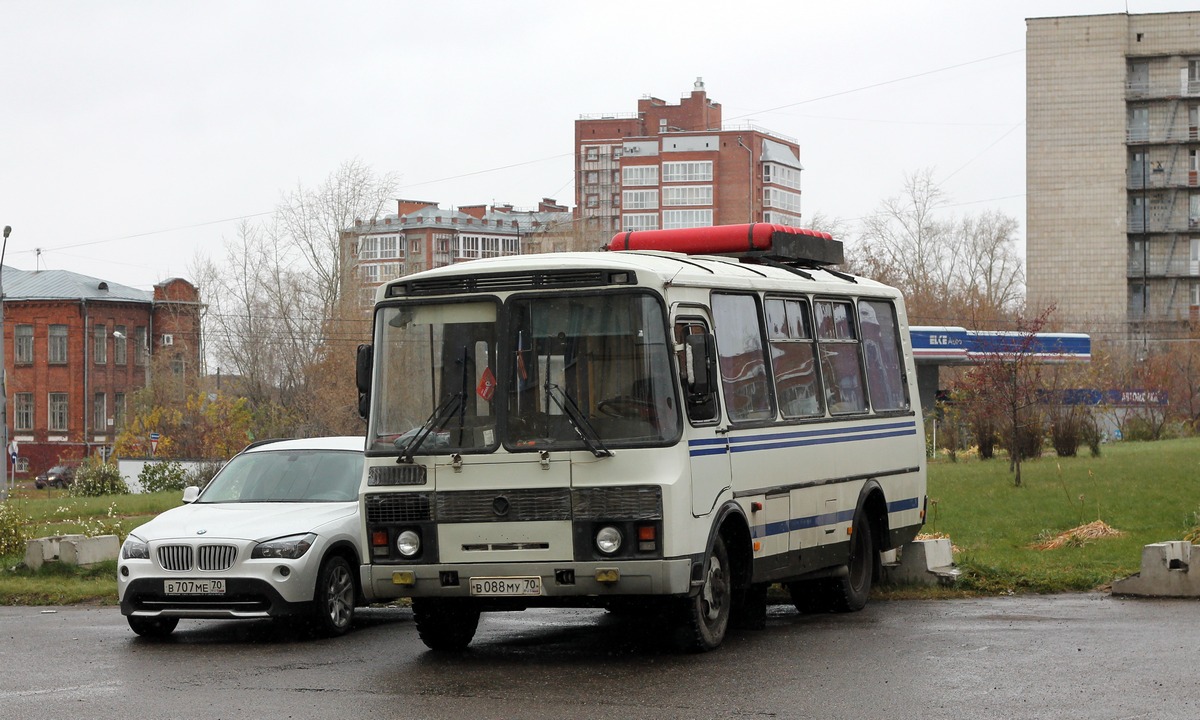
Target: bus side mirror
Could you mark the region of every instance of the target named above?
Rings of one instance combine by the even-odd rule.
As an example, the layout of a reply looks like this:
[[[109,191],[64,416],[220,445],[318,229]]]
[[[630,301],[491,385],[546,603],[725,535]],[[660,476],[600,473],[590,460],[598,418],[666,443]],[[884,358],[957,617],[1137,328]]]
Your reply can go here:
[[[712,335],[708,333],[694,333],[685,337],[685,347],[686,369],[688,381],[687,391],[689,396],[705,398],[713,392],[715,359],[715,343]]]
[[[362,344],[357,347],[356,366],[356,382],[358,393],[358,412],[361,418],[367,420],[369,413],[370,394],[373,364],[373,346],[369,344]]]

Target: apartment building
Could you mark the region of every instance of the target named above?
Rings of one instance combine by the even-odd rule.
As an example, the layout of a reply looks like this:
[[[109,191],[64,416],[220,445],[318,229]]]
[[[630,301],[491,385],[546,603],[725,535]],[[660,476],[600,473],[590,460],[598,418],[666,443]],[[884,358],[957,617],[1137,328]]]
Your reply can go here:
[[[575,123],[576,213],[582,234],[602,236],[625,230],[663,229],[757,222],[801,225],[801,167],[797,140],[751,125],[723,125],[721,105],[708,99],[703,80],[698,77],[690,93],[673,105],[653,96],[639,99],[637,112],[581,116]]]
[[[133,393],[149,384],[153,369],[182,375],[198,373],[201,349],[199,292],[190,282],[176,277],[145,291],[62,270],[26,271],[3,267],[6,384],[8,436],[17,442],[16,477],[31,477],[62,461],[98,453],[107,454],[125,423]]]
[[[381,284],[397,277],[428,269],[479,258],[568,249],[563,233],[572,227],[569,209],[550,198],[543,198],[536,209],[518,209],[511,205],[472,205],[443,210],[436,201],[397,200],[397,212],[367,221],[359,220],[340,236],[343,256],[349,271],[343,275],[364,308],[374,303],[374,291]]]
[[[1056,318],[1101,337],[1119,341],[1169,335],[1200,315],[1200,167],[1200,12],[1030,18],[1027,22],[1027,289],[1030,312],[1056,304]]]

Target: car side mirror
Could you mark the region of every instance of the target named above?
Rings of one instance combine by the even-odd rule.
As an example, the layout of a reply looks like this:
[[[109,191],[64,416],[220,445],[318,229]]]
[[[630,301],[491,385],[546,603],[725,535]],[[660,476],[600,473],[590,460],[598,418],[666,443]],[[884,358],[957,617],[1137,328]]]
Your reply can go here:
[[[373,364],[373,346],[369,344],[362,344],[357,347],[356,366],[356,382],[358,393],[358,412],[360,417],[365,420],[368,418]]]
[[[184,489],[182,499],[184,504],[189,504],[195,502],[198,497],[200,492],[200,488],[196,486],[189,486]]]

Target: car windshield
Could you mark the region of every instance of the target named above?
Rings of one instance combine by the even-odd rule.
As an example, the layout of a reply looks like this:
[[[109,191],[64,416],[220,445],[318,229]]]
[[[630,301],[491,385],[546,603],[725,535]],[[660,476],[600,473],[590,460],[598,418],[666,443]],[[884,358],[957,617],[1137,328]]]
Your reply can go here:
[[[362,453],[342,450],[281,450],[244,453],[233,458],[210,483],[197,502],[201,503],[268,502],[346,502],[356,500],[363,467]]]

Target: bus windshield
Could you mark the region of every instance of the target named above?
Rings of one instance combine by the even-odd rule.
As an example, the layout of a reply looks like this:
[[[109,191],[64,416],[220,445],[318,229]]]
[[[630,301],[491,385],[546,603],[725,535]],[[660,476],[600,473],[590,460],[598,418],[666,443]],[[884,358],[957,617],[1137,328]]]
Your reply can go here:
[[[502,446],[513,452],[548,450],[589,450],[599,455],[614,447],[671,444],[679,439],[681,421],[661,300],[643,293],[511,297],[504,308],[492,300],[446,303],[414,303],[380,308],[376,319],[374,392],[370,418],[371,450],[418,455],[458,452],[491,452]]]

